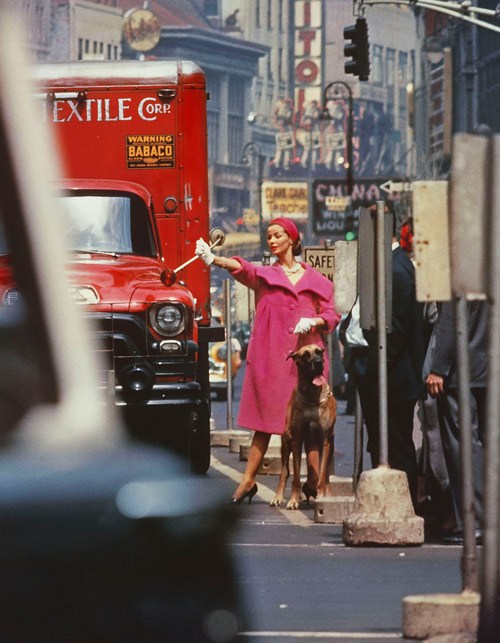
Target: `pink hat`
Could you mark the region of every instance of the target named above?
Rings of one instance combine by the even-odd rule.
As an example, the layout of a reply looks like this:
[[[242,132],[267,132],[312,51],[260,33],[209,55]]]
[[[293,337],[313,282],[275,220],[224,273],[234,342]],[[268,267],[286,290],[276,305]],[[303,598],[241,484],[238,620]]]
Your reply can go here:
[[[299,239],[299,233],[297,227],[291,219],[284,217],[277,217],[270,221],[268,227],[275,224],[280,226],[288,233],[293,243]]]

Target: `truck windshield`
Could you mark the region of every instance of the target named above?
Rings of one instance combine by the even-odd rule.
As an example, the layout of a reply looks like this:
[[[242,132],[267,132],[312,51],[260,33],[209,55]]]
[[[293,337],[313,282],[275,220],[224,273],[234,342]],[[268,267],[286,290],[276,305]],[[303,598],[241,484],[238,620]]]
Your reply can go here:
[[[68,248],[75,251],[132,254],[147,256],[156,256],[154,237],[147,206],[141,198],[134,195],[110,194],[80,194],[60,196],[66,225],[66,235]]]

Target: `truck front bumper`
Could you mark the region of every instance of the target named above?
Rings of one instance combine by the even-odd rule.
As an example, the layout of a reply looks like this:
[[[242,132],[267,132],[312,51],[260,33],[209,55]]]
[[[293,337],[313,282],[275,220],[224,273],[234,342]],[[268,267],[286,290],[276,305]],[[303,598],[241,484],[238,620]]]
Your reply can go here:
[[[175,382],[170,383],[157,383],[152,386],[154,387],[146,392],[134,392],[119,385],[114,386],[114,400],[117,406],[157,406],[161,405],[166,406],[190,408],[194,409],[200,404],[201,394],[201,385],[197,382],[187,382],[183,383]]]

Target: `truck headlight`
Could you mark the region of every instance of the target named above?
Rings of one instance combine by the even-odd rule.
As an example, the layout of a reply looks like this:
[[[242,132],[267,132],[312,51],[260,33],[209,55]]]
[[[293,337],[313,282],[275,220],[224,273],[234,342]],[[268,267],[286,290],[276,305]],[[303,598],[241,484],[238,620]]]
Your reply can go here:
[[[165,304],[152,307],[150,314],[151,325],[157,333],[163,336],[175,336],[179,334],[184,330],[186,323],[186,315],[184,310],[182,307],[170,304]]]

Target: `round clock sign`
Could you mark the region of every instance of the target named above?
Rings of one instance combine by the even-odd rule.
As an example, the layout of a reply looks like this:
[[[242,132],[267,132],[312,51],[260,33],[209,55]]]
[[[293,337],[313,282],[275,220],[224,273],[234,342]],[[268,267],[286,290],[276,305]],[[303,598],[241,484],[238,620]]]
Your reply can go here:
[[[148,9],[136,8],[129,11],[125,14],[123,32],[125,40],[132,49],[142,52],[151,50],[157,45],[160,39],[161,26],[158,19],[154,13]]]

